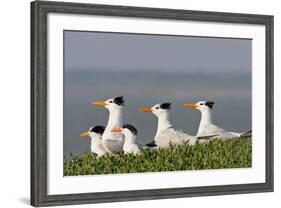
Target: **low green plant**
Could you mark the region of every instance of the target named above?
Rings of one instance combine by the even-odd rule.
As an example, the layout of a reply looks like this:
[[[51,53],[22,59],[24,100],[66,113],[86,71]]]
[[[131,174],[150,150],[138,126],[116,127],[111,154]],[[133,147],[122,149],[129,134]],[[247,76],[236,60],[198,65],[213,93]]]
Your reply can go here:
[[[104,174],[131,173],[148,172],[171,171],[196,170],[231,168],[249,168],[252,164],[252,143],[250,139],[232,139],[227,141],[215,140],[208,143],[197,143],[196,145],[190,146],[186,144],[180,145],[170,145],[170,147],[166,149],[158,149],[146,148],[141,150],[138,155],[121,153],[115,154],[108,154],[98,158],[96,154],[86,152],[80,156],[71,154],[70,159],[64,159],[64,175],[67,176]]]

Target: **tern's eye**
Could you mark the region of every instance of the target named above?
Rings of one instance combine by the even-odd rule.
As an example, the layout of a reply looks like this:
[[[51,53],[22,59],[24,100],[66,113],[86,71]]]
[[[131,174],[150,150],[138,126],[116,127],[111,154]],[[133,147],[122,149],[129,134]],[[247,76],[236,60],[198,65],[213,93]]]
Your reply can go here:
[[[109,103],[113,103],[113,101],[109,101]]]
[[[203,103],[200,103],[200,105],[203,105]]]
[[[159,109],[159,107],[156,107],[156,109]]]

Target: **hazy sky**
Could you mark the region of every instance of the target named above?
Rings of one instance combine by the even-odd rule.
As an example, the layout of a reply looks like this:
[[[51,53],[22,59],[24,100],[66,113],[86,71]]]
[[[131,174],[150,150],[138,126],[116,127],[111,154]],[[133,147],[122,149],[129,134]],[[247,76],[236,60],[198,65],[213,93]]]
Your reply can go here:
[[[65,45],[71,45],[72,50],[65,50],[65,55],[68,59],[64,66],[69,70],[93,70],[120,71],[140,71],[138,70],[153,72],[182,72],[189,73],[194,72],[198,73],[211,71],[224,72],[244,72],[251,67],[251,41],[246,39],[201,38],[201,37],[145,35],[130,34],[108,33],[78,32],[73,32],[69,31],[64,33],[65,37]]]
[[[175,127],[193,135],[197,133],[200,117],[199,112],[181,107],[183,103],[187,103],[187,98],[191,98],[195,101],[202,100],[208,100],[215,101],[214,112],[214,122],[225,129],[233,131],[248,131],[251,127],[251,40],[237,39],[167,36],[87,32],[75,32],[65,31],[64,36],[65,48],[64,55],[64,154],[69,156],[69,153],[81,153],[90,149],[90,138],[80,138],[80,133],[87,130],[92,126],[101,125],[106,125],[108,118],[108,111],[100,107],[94,107],[91,102],[123,95],[125,99],[124,116],[124,123],[134,124],[138,130],[138,139],[144,142],[152,141],[157,129],[157,121],[155,116],[139,112],[138,107],[149,106],[162,102],[172,102],[171,121]]]

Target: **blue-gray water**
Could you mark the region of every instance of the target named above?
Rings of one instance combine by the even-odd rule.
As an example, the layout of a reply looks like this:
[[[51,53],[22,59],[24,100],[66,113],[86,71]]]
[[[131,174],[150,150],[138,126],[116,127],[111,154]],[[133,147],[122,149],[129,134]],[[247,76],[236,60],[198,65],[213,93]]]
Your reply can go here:
[[[196,134],[200,119],[200,113],[194,110],[182,107],[182,104],[190,102],[185,99],[202,100],[210,100],[215,101],[214,110],[214,120],[216,124],[226,129],[234,131],[246,131],[251,129],[251,74],[248,70],[236,72],[226,73],[221,72],[213,73],[173,73],[172,68],[170,73],[150,72],[139,70],[139,72],[105,71],[99,70],[95,71],[79,69],[80,70],[66,70],[64,76],[64,154],[68,156],[72,153],[80,154],[90,149],[90,138],[80,137],[80,133],[89,129],[89,127],[99,125],[106,125],[108,117],[108,113],[106,109],[100,107],[96,107],[91,104],[94,101],[98,101],[117,96],[124,96],[125,100],[124,121],[135,125],[139,132],[138,137],[141,141],[146,142],[152,141],[156,131],[157,121],[155,115],[139,112],[138,108],[145,106],[149,106],[161,102],[172,102],[171,120],[175,127],[181,129],[190,134]]]

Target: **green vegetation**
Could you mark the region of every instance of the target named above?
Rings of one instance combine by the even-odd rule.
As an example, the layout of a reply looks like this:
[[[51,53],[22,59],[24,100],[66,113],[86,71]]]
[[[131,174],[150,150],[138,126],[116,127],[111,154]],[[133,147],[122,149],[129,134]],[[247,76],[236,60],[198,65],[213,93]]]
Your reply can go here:
[[[246,168],[251,167],[252,157],[252,142],[248,139],[240,140],[236,139],[232,139],[224,142],[219,140],[215,140],[208,143],[204,143],[191,146],[185,145],[170,145],[170,147],[166,149],[152,149],[150,148],[142,149],[140,153],[136,155],[130,154],[126,155],[122,153],[114,155],[106,155],[98,158],[95,154],[85,152],[80,158],[76,155],[71,155],[71,157],[68,161],[65,157],[64,166],[64,176],[84,175],[126,173],[149,172],[169,171],[213,169],[232,168]]]

